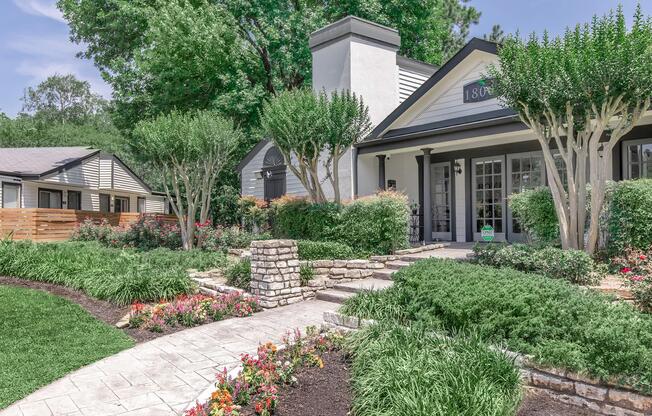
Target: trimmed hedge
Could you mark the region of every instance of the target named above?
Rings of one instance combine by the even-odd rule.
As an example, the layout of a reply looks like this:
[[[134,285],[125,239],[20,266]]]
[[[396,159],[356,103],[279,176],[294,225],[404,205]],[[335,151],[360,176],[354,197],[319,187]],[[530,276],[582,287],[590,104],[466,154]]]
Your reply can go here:
[[[554,205],[553,197],[549,188],[545,187],[539,187],[537,188],[510,195],[508,201],[514,217],[525,231],[536,241],[543,244],[550,244],[555,245],[559,244],[559,223]]]
[[[522,271],[539,273],[547,277],[566,280],[572,283],[583,284],[590,284],[598,280],[602,271],[589,255],[583,251],[550,247],[539,249],[523,244],[516,244],[510,245],[495,243],[477,243],[473,249],[476,256],[476,262],[482,265],[487,265],[495,267],[507,267]]]
[[[407,323],[420,323],[434,330],[445,330],[452,334],[458,331],[471,331],[490,343],[499,345],[504,343],[512,350],[531,355],[541,364],[564,368],[604,379],[612,379],[631,385],[644,392],[652,391],[652,316],[637,311],[629,304],[612,302],[610,297],[560,281],[517,271],[434,259],[419,262],[394,274],[394,286],[384,291],[364,293],[347,300],[341,312],[369,319],[389,319]]]
[[[299,259],[304,260],[315,260],[338,259],[353,259],[355,256],[351,247],[341,243],[320,241],[298,240],[297,242]]]
[[[357,199],[350,203],[341,206],[333,203],[311,204],[304,199],[292,197],[284,197],[272,202],[273,218],[273,232],[275,237],[317,241],[334,241],[350,246],[355,253],[376,254],[387,254],[395,250],[409,247],[409,209],[406,197],[402,194],[391,192],[382,192],[376,195]]]
[[[223,266],[226,262],[226,257],[221,253],[195,250],[191,251],[174,251],[161,248],[144,252],[131,249],[108,248],[94,242],[33,243],[28,241],[1,241],[0,246],[0,275],[15,277],[58,284],[81,290],[93,297],[108,300],[119,305],[125,305],[137,301],[155,301],[172,298],[178,294],[189,293],[193,287],[186,269],[198,269],[202,270]]]
[[[652,221],[652,178],[619,182],[612,192],[607,223],[609,234],[609,250],[612,254],[623,253],[625,249],[629,247],[642,250],[646,250],[652,246],[652,232],[650,228]]]
[[[475,337],[444,338],[438,336],[422,326],[405,327],[391,324],[377,324],[352,334],[349,339],[348,346],[352,353],[352,376],[351,380],[353,395],[352,413],[358,416],[401,415],[447,416],[452,415],[479,415],[510,416],[515,414],[521,398],[520,375],[512,360],[500,352],[492,350]]]

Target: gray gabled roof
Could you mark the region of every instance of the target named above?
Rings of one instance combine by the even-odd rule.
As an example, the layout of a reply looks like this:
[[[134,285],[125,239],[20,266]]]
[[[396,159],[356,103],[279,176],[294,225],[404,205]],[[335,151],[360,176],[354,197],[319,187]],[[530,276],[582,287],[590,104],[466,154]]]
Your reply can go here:
[[[99,153],[99,150],[87,147],[31,147],[27,148],[0,148],[0,174],[28,179],[36,179],[50,174],[68,169]]]

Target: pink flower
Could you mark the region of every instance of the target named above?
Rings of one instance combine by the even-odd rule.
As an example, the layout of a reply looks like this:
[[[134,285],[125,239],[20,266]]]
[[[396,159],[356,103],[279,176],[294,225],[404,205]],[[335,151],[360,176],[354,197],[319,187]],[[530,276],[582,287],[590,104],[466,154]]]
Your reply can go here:
[[[640,281],[644,280],[644,276],[640,275],[636,275],[634,276],[633,276],[629,279],[633,282],[642,282]]]
[[[647,256],[645,255],[640,255],[639,258],[641,260],[646,260],[647,258]]]

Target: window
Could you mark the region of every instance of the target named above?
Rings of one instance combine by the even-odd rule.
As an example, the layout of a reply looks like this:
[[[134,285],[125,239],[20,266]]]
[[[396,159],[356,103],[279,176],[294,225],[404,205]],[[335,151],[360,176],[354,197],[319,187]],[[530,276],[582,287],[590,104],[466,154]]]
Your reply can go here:
[[[652,178],[652,139],[644,139],[640,140],[630,141],[624,142],[625,151],[623,157],[624,161],[625,179]]]
[[[21,184],[7,183],[2,182],[2,208],[20,208],[21,206],[20,202]]]
[[[115,207],[114,212],[119,213],[124,212],[128,212],[130,211],[129,206],[129,198],[125,197],[120,197],[116,196],[115,199],[115,203],[114,201]]]
[[[137,212],[140,213],[145,213],[146,209],[146,199],[143,197],[138,197],[137,200]]]
[[[99,195],[99,199],[100,205],[99,203],[100,212],[107,213],[111,212],[110,211],[110,195],[106,194],[101,194]]]
[[[70,209],[77,210],[81,210],[81,192],[79,191],[68,191],[67,194],[68,199],[67,202],[67,208]]]
[[[39,188],[38,193],[38,208],[45,208],[62,209],[62,190],[57,190],[45,189]]]

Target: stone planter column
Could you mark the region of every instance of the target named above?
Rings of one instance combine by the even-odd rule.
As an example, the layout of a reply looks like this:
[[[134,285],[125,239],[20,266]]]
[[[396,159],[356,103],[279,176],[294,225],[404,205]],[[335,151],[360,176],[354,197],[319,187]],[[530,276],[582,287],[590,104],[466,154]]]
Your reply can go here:
[[[299,273],[300,267],[296,242],[292,240],[266,240],[262,241],[252,241],[251,246],[251,292],[257,297],[262,308],[273,308],[298,302],[303,299]]]

